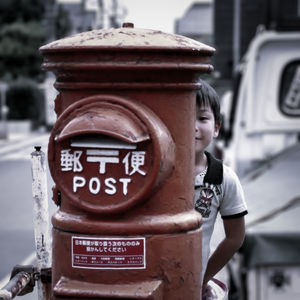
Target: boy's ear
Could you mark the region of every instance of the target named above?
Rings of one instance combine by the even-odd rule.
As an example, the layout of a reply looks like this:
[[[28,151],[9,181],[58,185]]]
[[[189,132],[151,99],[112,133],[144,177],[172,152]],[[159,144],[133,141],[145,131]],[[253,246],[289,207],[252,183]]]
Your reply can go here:
[[[217,122],[215,125],[214,139],[215,138],[217,138],[218,137],[221,126],[221,122]]]

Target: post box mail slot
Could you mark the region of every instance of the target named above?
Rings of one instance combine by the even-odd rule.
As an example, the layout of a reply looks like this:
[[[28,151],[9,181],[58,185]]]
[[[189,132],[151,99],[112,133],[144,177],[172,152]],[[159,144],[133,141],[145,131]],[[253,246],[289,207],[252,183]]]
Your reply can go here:
[[[77,206],[88,211],[99,213],[111,213],[123,211],[143,200],[169,175],[172,170],[175,149],[171,136],[162,121],[149,109],[138,103],[114,96],[108,95],[99,95],[83,99],[70,106],[58,119],[50,137],[49,155],[50,169],[59,189]]]

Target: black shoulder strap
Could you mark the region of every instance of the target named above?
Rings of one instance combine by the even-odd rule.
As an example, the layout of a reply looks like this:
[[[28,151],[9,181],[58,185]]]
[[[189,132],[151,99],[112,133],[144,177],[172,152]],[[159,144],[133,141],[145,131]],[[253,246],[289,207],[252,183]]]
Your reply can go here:
[[[209,152],[205,152],[206,155],[208,160],[208,167],[207,172],[204,178],[204,182],[205,182],[218,185],[222,183],[223,179],[223,164],[221,160],[217,159],[211,154]]]

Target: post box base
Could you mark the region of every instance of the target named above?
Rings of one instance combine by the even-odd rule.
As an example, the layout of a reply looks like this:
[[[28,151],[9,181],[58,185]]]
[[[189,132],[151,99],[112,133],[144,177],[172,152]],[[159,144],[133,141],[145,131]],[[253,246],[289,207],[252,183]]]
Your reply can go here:
[[[60,231],[53,228],[53,285],[54,299],[103,299],[141,299],[182,300],[186,299],[195,300],[201,299],[201,228],[191,231],[173,234],[151,234],[135,236],[123,236],[87,235]],[[137,298],[137,292],[142,294]]]
[[[100,284],[90,283],[79,281],[70,280],[66,278],[62,277],[59,281],[54,288],[54,293],[55,299],[70,299],[74,300],[81,299],[128,299],[163,300],[162,281],[155,280],[155,281],[140,282],[136,283],[120,284],[115,284],[111,285],[107,284]]]

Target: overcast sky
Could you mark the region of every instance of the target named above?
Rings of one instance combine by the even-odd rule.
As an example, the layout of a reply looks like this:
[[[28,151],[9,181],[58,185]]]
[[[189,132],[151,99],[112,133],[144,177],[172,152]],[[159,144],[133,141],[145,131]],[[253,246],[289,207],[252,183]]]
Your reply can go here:
[[[136,0],[120,0],[123,4],[128,9],[128,13],[125,21],[132,22],[134,23],[135,27],[140,28],[157,29],[166,32],[170,33],[174,33],[174,23],[175,19],[182,17],[191,4],[195,2],[201,2],[201,0]]]
[[[120,4],[121,4],[127,8],[127,15],[125,18],[125,22],[132,22],[136,28],[143,28],[159,30],[169,33],[174,33],[174,23],[175,19],[182,17],[191,4],[195,2],[207,2],[211,0],[118,0]],[[72,2],[78,2],[81,0],[58,0],[61,2],[71,1]],[[104,0],[108,3],[112,0]],[[95,0],[88,0],[91,1],[97,1]]]

